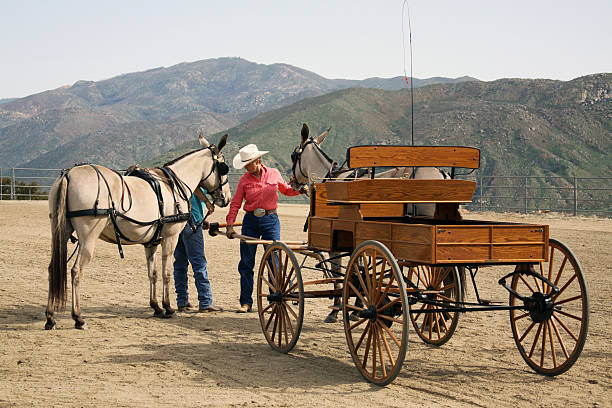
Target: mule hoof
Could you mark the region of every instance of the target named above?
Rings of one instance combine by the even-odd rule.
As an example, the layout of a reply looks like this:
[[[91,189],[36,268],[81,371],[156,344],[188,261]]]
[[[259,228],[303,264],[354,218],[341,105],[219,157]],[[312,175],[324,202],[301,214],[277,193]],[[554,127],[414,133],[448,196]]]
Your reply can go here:
[[[175,318],[177,317],[177,314],[173,312],[169,313],[165,313],[167,314],[161,316],[161,317],[166,319]]]
[[[154,317],[157,318],[164,318],[165,316],[164,311],[160,309],[158,312],[157,309],[154,313]]]
[[[55,330],[56,328],[56,323],[54,322],[47,322],[45,325],[45,330]]]
[[[88,330],[88,327],[86,323],[84,322],[81,323],[77,322],[75,324],[75,329],[82,330]]]
[[[334,314],[329,314],[324,320],[325,323],[334,323],[338,321],[337,316],[334,312]]]

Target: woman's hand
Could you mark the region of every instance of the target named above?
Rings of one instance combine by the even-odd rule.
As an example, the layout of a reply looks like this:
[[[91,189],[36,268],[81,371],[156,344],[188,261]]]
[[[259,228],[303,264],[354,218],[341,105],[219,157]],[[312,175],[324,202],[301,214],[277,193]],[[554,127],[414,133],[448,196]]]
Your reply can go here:
[[[232,239],[234,238],[235,231],[234,230],[233,225],[227,225],[226,228],[226,234],[227,238]]]
[[[307,185],[301,186],[299,190],[300,194],[304,194],[309,195],[309,189]]]

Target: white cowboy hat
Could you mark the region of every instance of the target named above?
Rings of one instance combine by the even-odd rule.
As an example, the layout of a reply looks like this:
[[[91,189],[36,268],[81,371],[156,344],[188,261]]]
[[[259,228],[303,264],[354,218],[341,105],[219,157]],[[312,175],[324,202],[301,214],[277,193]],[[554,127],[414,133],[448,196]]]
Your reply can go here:
[[[269,151],[259,151],[255,144],[248,144],[240,149],[238,154],[235,155],[233,159],[233,167],[236,169],[241,169],[251,162],[261,157]]]

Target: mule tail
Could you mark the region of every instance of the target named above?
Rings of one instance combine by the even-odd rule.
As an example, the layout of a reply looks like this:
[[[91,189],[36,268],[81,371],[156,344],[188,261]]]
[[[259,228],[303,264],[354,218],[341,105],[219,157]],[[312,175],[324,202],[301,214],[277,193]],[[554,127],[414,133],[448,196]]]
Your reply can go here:
[[[55,195],[50,197],[51,240],[52,250],[51,260],[48,268],[49,274],[49,297],[57,311],[65,309],[67,288],[67,249],[68,233],[66,212],[67,210],[67,195],[68,179],[65,172],[56,183]]]

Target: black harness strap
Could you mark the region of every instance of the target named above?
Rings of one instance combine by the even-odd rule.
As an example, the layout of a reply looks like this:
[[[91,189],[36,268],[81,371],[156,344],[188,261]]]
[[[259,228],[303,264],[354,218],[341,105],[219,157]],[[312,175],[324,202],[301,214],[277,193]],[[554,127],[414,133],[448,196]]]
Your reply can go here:
[[[146,222],[136,220],[116,211],[115,205],[108,182],[104,176],[96,166],[89,164],[96,172],[98,180],[97,193],[93,208],[89,209],[72,211],[67,212],[67,218],[86,216],[103,216],[108,215],[113,225],[118,248],[121,258],[124,258],[121,241],[128,242],[139,242],[139,240],[133,240],[123,234],[117,223],[117,216],[137,225],[150,226],[144,235],[148,234],[151,228],[156,227],[152,239],[142,245],[149,247],[157,245],[161,242],[161,232],[164,223],[169,223],[182,222],[187,220],[191,220],[189,196],[187,198],[183,187],[184,183],[177,177],[171,169],[165,167],[160,169],[167,178],[170,188],[172,192],[178,214],[168,216],[164,216],[163,208],[164,206],[163,197],[159,181],[149,173],[148,169],[133,168],[125,175],[132,175],[143,179],[151,186],[157,197],[160,216],[157,220]],[[98,208],[100,192],[100,179],[103,180],[107,188],[109,200],[111,204],[111,208],[102,209]],[[185,213],[180,211],[180,206],[176,197],[174,189],[175,184],[180,189],[179,196],[188,203],[189,212]],[[128,186],[128,191],[130,198],[130,209],[132,202],[131,193]],[[116,172],[121,179],[122,184],[124,183],[123,176]]]

